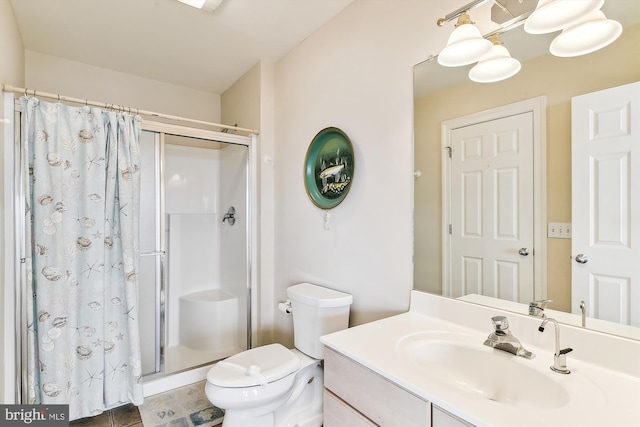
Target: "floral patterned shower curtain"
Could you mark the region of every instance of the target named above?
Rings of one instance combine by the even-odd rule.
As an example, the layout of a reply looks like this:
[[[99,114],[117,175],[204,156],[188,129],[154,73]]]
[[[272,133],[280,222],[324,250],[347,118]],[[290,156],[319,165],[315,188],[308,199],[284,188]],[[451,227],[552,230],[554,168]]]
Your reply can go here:
[[[25,170],[30,171],[25,180],[27,199],[27,279],[29,339],[29,399],[31,403],[70,404],[70,420],[98,414],[109,408],[130,402],[138,405],[142,403],[141,374],[137,290],[138,283],[139,171],[139,151],[140,119],[124,112],[104,111],[97,108],[70,106],[22,97]]]

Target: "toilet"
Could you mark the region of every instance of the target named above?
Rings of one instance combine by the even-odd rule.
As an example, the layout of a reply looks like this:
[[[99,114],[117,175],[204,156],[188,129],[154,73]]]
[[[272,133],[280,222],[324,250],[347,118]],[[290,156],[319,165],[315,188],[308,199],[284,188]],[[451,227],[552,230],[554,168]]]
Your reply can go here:
[[[323,335],[348,328],[349,309],[353,299],[350,294],[307,283],[301,283],[287,288],[287,295],[291,302],[294,332],[294,349],[288,349],[280,344],[265,345],[241,352],[215,364],[208,372],[205,392],[211,403],[225,411],[222,427],[320,427],[323,423],[323,370],[321,364],[323,357],[323,346],[319,339]]]

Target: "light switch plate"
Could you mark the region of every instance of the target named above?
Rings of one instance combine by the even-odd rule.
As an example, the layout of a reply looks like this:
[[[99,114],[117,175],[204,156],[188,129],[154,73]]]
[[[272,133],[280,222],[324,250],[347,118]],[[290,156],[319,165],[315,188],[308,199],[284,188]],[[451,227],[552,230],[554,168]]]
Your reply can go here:
[[[548,223],[548,238],[571,238],[571,223]]]

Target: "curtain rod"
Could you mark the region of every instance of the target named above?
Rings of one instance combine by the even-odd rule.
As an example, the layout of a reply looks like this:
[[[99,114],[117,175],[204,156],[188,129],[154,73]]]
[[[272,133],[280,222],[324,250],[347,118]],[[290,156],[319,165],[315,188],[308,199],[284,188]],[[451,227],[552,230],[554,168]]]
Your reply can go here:
[[[160,113],[133,108],[115,104],[109,104],[105,102],[100,102],[84,99],[71,97],[24,88],[16,87],[7,84],[3,84],[3,91],[23,94],[27,96],[31,95],[35,97],[42,97],[56,99],[59,101],[64,101],[99,107],[131,113],[135,112],[136,114],[173,120],[219,127],[225,130],[233,130],[246,132],[258,135],[258,130],[239,127],[198,120]]]

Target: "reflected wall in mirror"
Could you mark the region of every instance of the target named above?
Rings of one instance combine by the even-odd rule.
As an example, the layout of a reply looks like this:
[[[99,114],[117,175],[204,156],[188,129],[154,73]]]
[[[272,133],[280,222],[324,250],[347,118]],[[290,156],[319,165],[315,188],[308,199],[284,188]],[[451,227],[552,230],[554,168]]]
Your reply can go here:
[[[443,293],[442,148],[441,122],[541,96],[546,97],[546,189],[546,223],[571,223],[571,97],[622,85],[640,80],[640,12],[640,3],[633,0],[607,0],[602,9],[608,18],[617,20],[625,26],[622,36],[612,44],[591,54],[570,58],[555,57],[548,52],[548,45],[558,32],[547,35],[529,35],[520,26],[501,36],[510,53],[522,62],[522,70],[514,77],[497,83],[483,84],[470,81],[466,75],[472,66],[453,68],[442,67],[432,58],[416,66],[414,72],[414,170],[422,172],[414,184],[414,289],[439,294]],[[544,283],[547,295],[535,295],[535,299],[548,298],[554,301],[549,308],[566,312],[571,312],[571,272],[572,264],[571,239],[547,238],[547,230],[542,230],[546,246]],[[541,55],[534,56],[535,42],[543,46]]]

